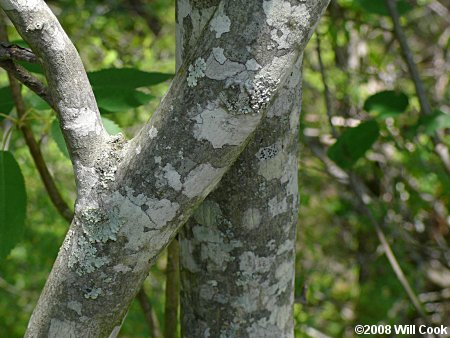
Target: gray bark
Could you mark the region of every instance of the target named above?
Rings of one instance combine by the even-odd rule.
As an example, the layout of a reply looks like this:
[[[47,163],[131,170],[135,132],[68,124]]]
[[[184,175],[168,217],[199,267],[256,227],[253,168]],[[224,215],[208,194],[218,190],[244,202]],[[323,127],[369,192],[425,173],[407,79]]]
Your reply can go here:
[[[291,73],[270,104],[267,117],[257,129],[252,139],[233,166],[224,176],[218,186],[204,201],[180,232],[181,290],[181,327],[183,337],[293,337],[294,266],[295,254],[295,233],[298,209],[297,160],[298,127],[301,92],[300,58],[292,69]],[[177,18],[177,60],[181,61],[196,45],[199,33],[208,22],[219,1],[206,1],[179,0]],[[230,56],[230,50],[219,50],[225,64]]]
[[[95,102],[79,57],[53,14],[41,0],[23,1],[0,0],[2,6],[22,36],[30,45],[42,62],[71,154],[78,186],[78,192],[74,218],[28,326],[26,337],[116,337],[129,305],[157,256],[206,196],[210,193],[244,148],[257,127],[267,114],[267,105],[277,97],[277,92],[289,82],[290,75],[329,0],[289,1],[236,0],[224,1],[213,14],[213,18],[200,34],[196,48],[187,55],[160,107],[149,122],[132,141],[127,142],[121,137],[108,137],[102,128]],[[272,209],[275,213],[284,208],[284,201],[276,200]],[[224,61],[218,49],[227,51],[228,60]]]

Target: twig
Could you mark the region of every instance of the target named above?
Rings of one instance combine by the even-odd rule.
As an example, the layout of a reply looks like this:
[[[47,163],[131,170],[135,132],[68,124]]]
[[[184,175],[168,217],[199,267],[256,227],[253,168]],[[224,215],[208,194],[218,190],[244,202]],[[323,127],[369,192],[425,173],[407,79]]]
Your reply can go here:
[[[354,173],[350,172],[350,186],[358,200],[361,209],[368,219],[374,228],[388,260],[397,278],[402,285],[407,294],[417,311],[426,323],[430,323],[426,314],[425,313],[419,300],[415,294],[401,268],[382,229],[375,218],[371,210],[367,206],[361,194],[361,187],[362,181]]]
[[[407,65],[410,75],[415,87],[421,110],[422,115],[431,115],[432,113],[430,105],[426,95],[423,83],[421,79],[411,51],[407,41],[406,36],[400,24],[400,20],[395,1],[393,0],[385,0],[388,11],[393,23],[395,37],[398,40],[403,57]],[[434,145],[434,150],[435,152],[441,160],[447,172],[450,173],[450,158],[447,146],[442,142],[437,132],[432,138]]]
[[[146,22],[149,28],[155,36],[156,38],[160,34],[162,27],[158,17],[152,13],[151,13],[145,8],[145,4],[146,3],[141,0],[129,0],[125,1],[125,6],[130,7],[131,10],[143,18]]]
[[[401,51],[407,65],[409,72],[414,83],[421,108],[423,114],[427,115],[431,114],[431,108],[427,99],[425,90],[415,63],[413,59],[412,53],[409,47],[404,33],[400,23],[399,15],[397,10],[396,5],[394,0],[385,0],[388,10],[393,22],[395,36],[398,41],[400,45]]]
[[[149,328],[150,333],[150,337],[155,338],[161,337],[161,335],[156,315],[146,294],[143,285],[136,296],[136,297],[140,305],[143,312]]]
[[[12,74],[15,78],[34,92],[44,100],[54,109],[54,106],[47,88],[42,82],[27,71],[26,69],[10,60],[0,60],[0,67],[4,69],[9,73]]]
[[[381,244],[391,266],[395,274],[402,285],[410,300],[420,315],[426,323],[429,323],[427,316],[423,310],[420,302],[412,289],[397,260],[389,244],[383,231],[371,211],[366,204],[365,192],[369,190],[364,184],[362,180],[354,173],[351,170],[346,171],[349,178],[348,184],[354,193],[364,213],[369,219],[377,234],[377,236]],[[324,68],[321,68],[322,76],[324,82],[324,88],[329,88],[326,84],[326,76]],[[327,104],[327,115],[332,117],[331,104]],[[320,49],[318,49],[318,53],[320,56]],[[331,124],[331,119],[329,119],[329,123]],[[325,98],[327,101],[327,97],[325,94]],[[335,137],[339,136],[336,133]]]
[[[177,239],[173,239],[167,250],[166,284],[165,299],[165,325],[164,338],[177,338],[178,318],[179,292],[179,247]]]
[[[17,45],[6,42],[0,42],[0,59],[3,60],[12,59],[10,60],[25,61],[31,63],[38,63],[38,59],[33,52],[29,49],[21,47]]]
[[[32,130],[24,123],[26,112],[25,106],[21,92],[20,85],[11,73],[8,71],[8,77],[11,89],[13,99],[16,109],[19,121],[19,127],[23,135],[28,148],[40,175],[45,187],[52,202],[62,217],[69,222],[71,222],[73,216],[72,212],[62,197],[50,173],[43,157],[39,146],[34,137]],[[7,41],[8,37],[2,15],[0,15],[0,39]],[[11,61],[1,61],[6,62],[12,63]]]
[[[327,82],[324,65],[323,62],[321,54],[321,45],[319,33],[316,33],[316,42],[317,40],[316,48],[318,59],[320,71],[324,88],[325,99],[326,109],[327,115],[333,136],[335,138],[339,137],[335,127],[332,122],[332,107],[331,96]]]
[[[382,229],[372,212],[367,206],[365,196],[369,190],[358,176],[352,171],[347,172],[349,179],[347,183],[340,181],[340,182],[350,187],[357,199],[359,208],[369,220],[371,224],[374,228],[388,260],[395,274],[416,310],[425,322],[425,323],[429,324],[430,322],[427,317],[420,302],[415,294],[402,270]],[[313,154],[326,164],[324,160],[326,157],[323,151],[318,151],[317,146]],[[333,173],[329,171],[329,167],[327,165],[327,171],[330,176],[334,177]],[[310,143],[307,139],[306,142]]]

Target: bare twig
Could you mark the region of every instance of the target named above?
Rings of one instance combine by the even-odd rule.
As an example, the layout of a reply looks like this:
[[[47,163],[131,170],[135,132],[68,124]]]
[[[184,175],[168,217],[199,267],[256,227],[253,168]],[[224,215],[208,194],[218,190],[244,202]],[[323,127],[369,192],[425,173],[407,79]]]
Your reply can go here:
[[[179,295],[179,249],[178,242],[175,238],[168,247],[167,252],[166,282],[165,301],[165,325],[164,338],[177,338],[178,317]]]
[[[332,134],[336,139],[338,135],[338,134],[336,129],[332,122],[332,103],[331,96],[328,85],[327,81],[323,62],[321,52],[321,43],[319,34],[317,31],[316,36],[316,42],[317,40],[316,48],[318,59],[320,71],[324,88],[325,101],[326,107],[327,116],[329,121],[329,124],[331,128]]]
[[[425,91],[424,86],[415,63],[404,32],[400,23],[400,20],[395,1],[393,0],[385,0],[388,11],[393,23],[395,37],[398,40],[403,57],[407,65],[410,75],[415,87],[421,110],[422,115],[431,115],[432,111]],[[432,138],[434,145],[434,151],[441,160],[447,172],[450,173],[450,158],[447,146],[442,142],[437,132]]]
[[[0,60],[11,59],[11,60],[24,61],[31,63],[38,63],[38,60],[34,53],[29,49],[21,47],[17,45],[6,42],[0,42]]]
[[[378,223],[371,210],[367,206],[367,198],[365,198],[366,192],[370,190],[364,185],[362,180],[354,173],[350,170],[346,171],[349,179],[348,184],[354,193],[363,212],[369,219],[376,232],[378,238],[381,244],[391,266],[397,278],[403,287],[409,298],[419,314],[427,323],[429,322],[420,302],[412,289],[397,260],[390,246],[382,229]],[[321,64],[321,68],[322,78],[324,82],[324,88],[328,88],[327,83],[326,73],[322,63]],[[330,102],[326,104],[328,117],[332,116],[332,106]],[[318,39],[318,54],[320,60],[320,44]],[[329,101],[329,94],[325,94],[325,100]],[[336,138],[338,136],[337,131],[335,135]],[[329,119],[329,123],[331,124],[331,119]]]
[[[149,328],[151,338],[157,338],[161,337],[161,334],[157,318],[153,308],[147,296],[143,286],[142,286],[136,297],[140,305],[143,312]]]
[[[126,2],[125,0],[125,5],[138,15],[142,17],[146,22],[149,28],[153,33],[156,37],[160,34],[162,26],[158,17],[152,13],[149,12],[145,7],[145,1],[139,0],[127,0]]]
[[[14,77],[14,75],[8,71],[8,77],[11,89],[13,99],[16,109],[19,121],[19,127],[23,135],[28,148],[40,175],[45,187],[52,202],[62,217],[69,222],[71,222],[73,216],[72,212],[62,197],[49,171],[41,152],[39,145],[36,141],[30,128],[26,125],[25,121],[26,110],[21,91],[20,85]],[[3,15],[0,15],[0,39],[7,41],[8,37],[6,32],[6,28],[3,19]],[[4,62],[13,63],[10,61],[1,61]]]
[[[407,65],[410,74],[415,86],[416,91],[419,101],[421,108],[423,114],[427,115],[431,114],[431,108],[428,101],[424,87],[419,74],[418,70],[414,61],[412,53],[407,42],[406,37],[401,26],[399,16],[396,5],[394,0],[385,0],[388,10],[393,22],[395,36],[399,43],[403,57]]]
[[[362,189],[361,185],[363,181],[357,177],[354,173],[350,172],[350,187],[357,198],[359,204],[362,211],[369,220],[371,224],[374,228],[388,260],[395,274],[408,296],[411,302],[417,311],[427,324],[430,321],[425,313],[419,300],[409,283],[394,254],[389,243],[386,238],[385,234],[372,212],[367,206],[361,193]]]
[[[42,82],[31,74],[24,68],[22,66],[18,65],[13,62],[9,60],[0,60],[0,67],[4,69],[22,83],[48,103],[53,109],[54,106],[47,88]]]
[[[363,214],[367,217],[374,228],[388,260],[395,274],[416,310],[425,322],[429,324],[429,321],[418,298],[409,283],[395,256],[389,243],[386,238],[384,232],[370,209],[367,205],[367,192],[370,191],[359,177],[354,173],[348,170],[347,174],[349,179],[348,182],[340,180],[338,181],[348,186],[352,191],[357,199],[359,208]],[[331,177],[335,177],[335,173],[330,171],[330,167],[324,159],[326,158],[324,151],[316,146],[314,152],[315,156],[327,165],[327,172]],[[306,141],[309,145],[310,142],[306,137]]]

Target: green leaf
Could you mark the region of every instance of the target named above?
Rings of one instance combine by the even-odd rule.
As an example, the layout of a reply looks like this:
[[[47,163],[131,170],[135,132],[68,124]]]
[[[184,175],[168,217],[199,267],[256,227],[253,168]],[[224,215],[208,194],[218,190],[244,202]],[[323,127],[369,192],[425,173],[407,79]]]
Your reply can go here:
[[[59,125],[59,121],[56,119],[52,122],[51,127],[51,134],[59,149],[65,157],[70,158],[69,154],[63,135]]]
[[[0,260],[4,259],[15,245],[20,241],[23,235],[25,223],[27,198],[23,175],[17,162],[11,153],[7,151],[0,151]]]
[[[40,64],[35,64],[23,61],[14,61],[23,67],[30,72],[39,74],[43,74],[44,72]],[[23,48],[26,48],[31,49],[29,45],[23,40],[18,39],[20,40],[16,40],[10,42]]]
[[[173,74],[160,73],[156,72],[147,72],[132,68],[110,68],[88,73],[88,78],[94,90],[103,88],[132,89],[151,86],[161,83],[173,77]]]
[[[402,113],[405,112],[408,106],[409,102],[408,96],[402,92],[390,91],[381,91],[367,98],[364,104],[364,110],[375,113],[378,117],[382,118],[393,117]]]
[[[94,92],[98,106],[102,109],[102,113],[104,111],[113,113],[116,112],[123,112],[143,105],[149,102],[154,96],[147,94],[141,92],[134,89],[120,88],[107,88],[95,89],[94,87]]]
[[[11,90],[9,86],[5,87],[0,88],[0,113],[8,115],[11,111],[14,106],[14,102],[12,96]],[[0,121],[4,119],[4,117],[0,115]]]
[[[49,110],[53,109],[48,105],[48,103],[41,98],[41,97],[36,94],[32,92],[28,92],[25,98],[27,103],[28,104],[32,107],[37,110]]]
[[[20,65],[30,72],[32,73],[39,74],[44,74],[44,72],[40,64],[31,63],[24,61],[16,61],[16,63]]]
[[[98,105],[102,113],[115,112],[122,112],[147,104],[154,96],[135,90],[138,88],[152,86],[161,83],[173,77],[173,74],[169,74],[153,72],[145,72],[137,69],[129,68],[110,68],[94,72],[89,72],[88,76],[94,92]]]
[[[369,13],[374,14],[385,16],[389,16],[388,10],[384,0],[355,0],[355,4],[363,10]],[[397,10],[399,15],[403,15],[412,10],[412,6],[408,2],[404,0],[396,0]]]
[[[370,149],[377,139],[379,135],[379,127],[377,121],[371,120],[362,123],[356,127],[346,130],[328,150],[328,156],[339,166],[344,169],[350,169],[359,159],[365,155],[366,151]]]
[[[113,121],[109,119],[102,116],[102,120],[104,127],[106,130],[110,135],[114,135],[118,134],[122,132],[121,128]]]
[[[439,110],[434,110],[431,115],[421,116],[418,121],[414,129],[415,131],[419,130],[429,135],[431,135],[440,129],[450,128],[450,115],[443,112]]]

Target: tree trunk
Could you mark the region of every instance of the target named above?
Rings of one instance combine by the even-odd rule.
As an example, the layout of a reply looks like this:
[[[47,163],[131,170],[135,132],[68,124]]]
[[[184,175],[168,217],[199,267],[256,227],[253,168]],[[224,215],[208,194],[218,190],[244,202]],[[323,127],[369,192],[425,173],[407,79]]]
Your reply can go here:
[[[201,33],[196,47],[185,59],[160,107],[149,122],[134,139],[128,142],[121,137],[110,137],[103,128],[94,97],[78,54],[54,15],[42,0],[24,1],[1,0],[0,4],[42,63],[52,97],[73,162],[78,192],[74,218],[28,326],[26,337],[116,337],[130,304],[148,273],[157,256],[205,198],[214,188],[242,151],[259,124],[266,119],[268,103],[279,101],[278,92],[289,85],[292,72],[328,2],[324,0],[291,3],[287,1],[237,0],[223,1]],[[287,207],[295,201],[281,196],[270,200],[268,214],[288,220]],[[238,263],[243,266],[259,265],[263,274],[266,265],[274,264],[258,248],[256,256],[243,252]],[[279,276],[293,272],[286,261],[269,278],[269,288],[277,289],[266,295],[283,293]],[[280,255],[274,260],[284,260],[281,246],[273,250],[271,239],[267,238],[267,248]],[[270,332],[271,326],[262,319],[255,324],[255,329]],[[220,213],[235,224],[248,224],[234,218],[225,210]],[[270,176],[270,162],[261,166],[261,173]],[[251,210],[246,217],[256,224],[257,214]],[[257,191],[260,195],[273,188],[268,184]],[[272,300],[261,297],[269,309],[274,307]],[[262,159],[273,151],[261,150]],[[247,209],[254,208],[250,201],[241,201],[247,203]],[[265,211],[260,209],[262,225]],[[285,180],[289,181],[292,174],[286,173]],[[229,60],[223,60],[221,49]]]
[[[295,233],[298,209],[297,158],[298,127],[301,91],[300,57],[269,107],[267,117],[258,128],[252,139],[238,159],[222,179],[218,186],[204,201],[180,232],[181,281],[182,285],[181,302],[182,337],[293,337],[294,266],[295,252]],[[203,3],[190,0],[179,0],[177,8],[178,60],[189,54],[196,44],[200,33],[209,21],[219,1]],[[232,51],[216,50],[225,64],[232,55]],[[252,65],[257,68],[256,62]]]

